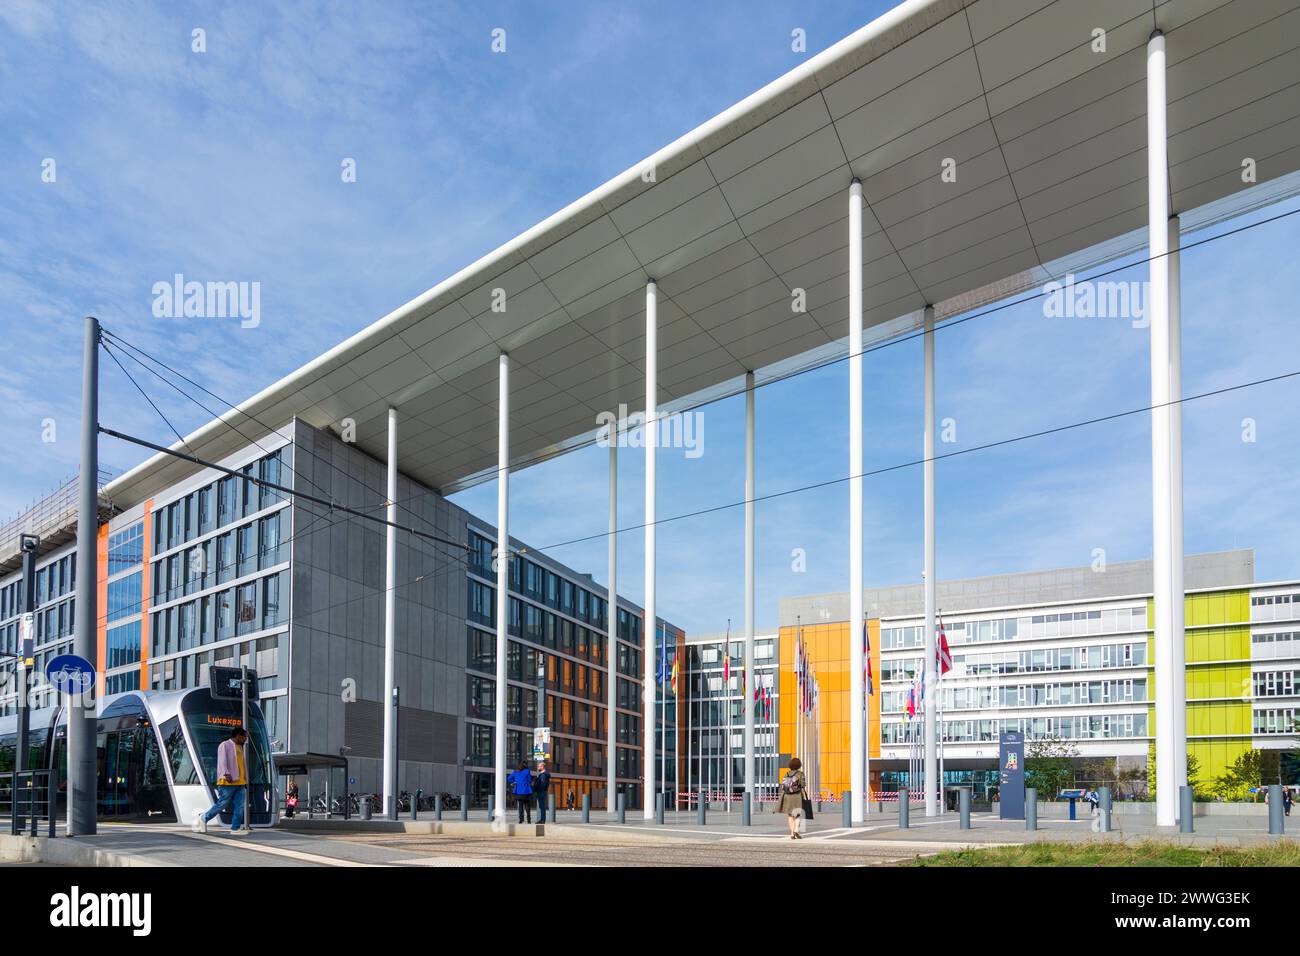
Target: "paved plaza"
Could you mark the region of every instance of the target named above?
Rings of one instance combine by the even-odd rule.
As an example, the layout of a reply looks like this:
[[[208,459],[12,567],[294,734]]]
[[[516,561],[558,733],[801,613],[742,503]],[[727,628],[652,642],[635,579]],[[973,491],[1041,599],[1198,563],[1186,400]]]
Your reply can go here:
[[[1155,827],[1149,818],[1114,815],[1112,833],[1096,832],[1092,820],[1040,819],[1037,831],[1026,831],[1022,821],[1003,821],[988,813],[972,814],[970,829],[961,829],[956,813],[928,819],[914,810],[910,828],[899,829],[896,812],[870,815],[864,825],[844,829],[837,806],[811,820],[802,841],[789,840],[782,817],[756,812],[750,826],[742,825],[740,813],[713,812],[704,827],[697,824],[695,813],[667,813],[663,826],[629,815],[624,824],[600,810],[584,825],[578,812],[560,812],[558,822],[494,831],[484,812],[476,811],[464,822],[455,813],[439,824],[430,813],[415,821],[353,820],[300,818],[238,838],[216,828],[203,836],[177,824],[104,824],[96,836],[36,841],[6,836],[4,858],[115,866],[449,866],[873,866],[905,864],[920,856],[961,848],[1021,844],[1031,841],[1137,842],[1152,839],[1199,847],[1264,845],[1282,838],[1267,834],[1266,821],[1258,817],[1198,817],[1194,834],[1183,834]]]

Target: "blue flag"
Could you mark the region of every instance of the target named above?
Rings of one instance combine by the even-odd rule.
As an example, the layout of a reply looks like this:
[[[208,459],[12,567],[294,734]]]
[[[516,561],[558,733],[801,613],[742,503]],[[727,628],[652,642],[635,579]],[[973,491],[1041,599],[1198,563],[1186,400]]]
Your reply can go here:
[[[664,682],[666,674],[666,634],[665,639],[660,642],[661,655],[657,677],[657,683],[661,684]],[[658,636],[656,627],[656,640]]]

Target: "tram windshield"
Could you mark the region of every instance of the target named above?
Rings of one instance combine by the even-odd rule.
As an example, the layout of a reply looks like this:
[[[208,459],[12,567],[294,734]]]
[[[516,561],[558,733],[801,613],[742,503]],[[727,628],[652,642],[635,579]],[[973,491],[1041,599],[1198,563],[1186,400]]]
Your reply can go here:
[[[187,697],[181,707],[193,748],[202,767],[204,782],[214,786],[217,779],[217,753],[219,745],[230,736],[230,731],[240,723],[240,706],[236,703],[210,699],[207,694]],[[249,703],[248,783],[253,786],[271,784],[270,749],[261,712],[255,703]]]

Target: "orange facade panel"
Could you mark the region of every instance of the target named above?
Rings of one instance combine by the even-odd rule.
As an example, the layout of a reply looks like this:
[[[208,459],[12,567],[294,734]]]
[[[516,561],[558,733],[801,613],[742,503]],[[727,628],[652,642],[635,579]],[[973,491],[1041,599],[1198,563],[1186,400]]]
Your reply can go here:
[[[802,641],[819,689],[819,709],[818,736],[820,743],[821,789],[826,795],[835,795],[850,789],[850,654],[849,626],[846,621],[784,628],[780,629],[779,712],[779,746],[782,754],[795,755],[799,698],[795,663],[796,648]],[[867,621],[875,693],[868,697],[867,724],[868,755],[873,758],[880,757],[880,657],[879,620]],[[808,755],[799,755],[806,764]]]

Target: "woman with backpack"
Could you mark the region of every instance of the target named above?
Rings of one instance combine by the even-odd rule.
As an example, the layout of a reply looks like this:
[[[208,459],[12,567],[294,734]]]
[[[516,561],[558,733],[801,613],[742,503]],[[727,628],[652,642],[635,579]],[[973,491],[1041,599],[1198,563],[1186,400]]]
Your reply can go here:
[[[791,839],[802,839],[799,831],[800,825],[806,814],[807,797],[805,777],[801,769],[802,764],[799,758],[791,757],[788,768],[779,786],[779,797],[774,812],[787,814],[787,825]]]

